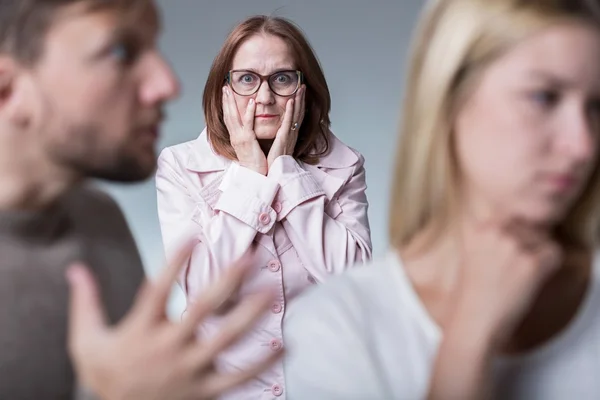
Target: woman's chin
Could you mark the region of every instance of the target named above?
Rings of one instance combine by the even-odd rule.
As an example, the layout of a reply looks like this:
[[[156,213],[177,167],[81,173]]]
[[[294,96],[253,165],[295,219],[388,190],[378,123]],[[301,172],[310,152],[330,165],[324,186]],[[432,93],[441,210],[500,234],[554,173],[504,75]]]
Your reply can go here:
[[[257,139],[262,140],[271,140],[275,139],[277,132],[277,130],[272,128],[264,129],[266,128],[259,128],[255,127],[255,132]]]
[[[516,211],[515,214],[520,220],[541,226],[554,226],[564,219],[568,211],[568,209],[563,205],[559,205],[548,202],[541,202],[537,204],[533,204],[529,207],[523,207],[523,209]]]

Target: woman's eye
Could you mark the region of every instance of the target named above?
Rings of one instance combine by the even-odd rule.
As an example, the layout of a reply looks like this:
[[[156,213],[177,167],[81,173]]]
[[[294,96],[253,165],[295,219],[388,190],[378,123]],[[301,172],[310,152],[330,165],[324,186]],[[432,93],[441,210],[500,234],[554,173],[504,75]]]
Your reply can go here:
[[[245,75],[243,75],[240,79],[242,83],[253,83],[255,80],[254,76],[247,74]]]
[[[550,108],[554,106],[558,103],[560,96],[556,91],[548,90],[536,90],[532,92],[531,91],[530,96],[531,100],[543,108]]]

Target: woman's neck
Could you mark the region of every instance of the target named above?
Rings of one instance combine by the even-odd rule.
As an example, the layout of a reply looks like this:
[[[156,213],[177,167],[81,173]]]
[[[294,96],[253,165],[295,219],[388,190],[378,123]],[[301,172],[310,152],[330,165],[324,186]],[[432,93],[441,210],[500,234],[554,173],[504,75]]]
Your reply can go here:
[[[258,141],[261,148],[266,157],[269,153],[274,141],[274,139],[259,139]]]
[[[477,234],[472,217],[447,223],[444,227],[429,225],[413,238],[408,245],[399,249],[405,269],[415,289],[430,315],[441,327],[445,326],[452,311],[452,301],[461,289],[461,275],[465,273],[464,260],[466,260],[465,241]],[[587,292],[591,278],[593,255],[593,249],[563,245],[564,260],[562,265],[543,285],[522,322],[505,348],[505,353],[518,353],[530,350],[548,341],[567,327],[580,308]]]

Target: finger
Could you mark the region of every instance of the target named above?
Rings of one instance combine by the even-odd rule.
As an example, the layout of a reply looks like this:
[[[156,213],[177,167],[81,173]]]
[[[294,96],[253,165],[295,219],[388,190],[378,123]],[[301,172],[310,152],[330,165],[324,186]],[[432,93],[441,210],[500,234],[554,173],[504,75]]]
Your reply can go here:
[[[285,351],[281,350],[270,355],[265,359],[251,367],[232,374],[220,374],[215,372],[204,376],[197,388],[196,395],[202,398],[215,398],[232,388],[236,387],[254,378],[271,367],[283,357]]]
[[[164,316],[167,301],[174,285],[180,272],[188,263],[194,248],[197,243],[197,239],[190,239],[183,244],[175,255],[161,272],[155,282],[150,282],[140,295],[135,305],[135,312],[137,316],[143,319],[150,318],[155,318],[158,316]]]
[[[136,314],[136,309],[141,308],[141,305],[145,304],[145,297],[151,297],[151,293],[150,293],[153,289],[153,283],[146,276],[140,285],[140,286],[136,294],[132,308],[132,314]]]
[[[190,356],[190,362],[200,368],[210,364],[220,353],[228,348],[249,332],[265,314],[273,303],[275,295],[272,291],[266,291],[248,297],[243,301],[224,319],[219,332],[216,336],[205,343],[194,342],[195,349],[189,352]]]
[[[525,234],[533,235],[543,237],[548,237],[550,232],[547,226],[540,224],[535,221],[531,221],[524,218],[518,217],[514,217],[507,221],[505,225],[506,228]]]
[[[539,247],[549,242],[550,238],[550,234],[548,230],[544,229],[538,225],[529,222],[519,218],[514,218],[507,222],[503,227],[503,231],[515,239],[518,244],[523,250],[530,251],[534,251]]]
[[[504,226],[511,222],[515,217],[514,213],[507,210],[505,206],[496,201],[492,200],[492,201],[488,208],[483,210],[479,209],[468,209],[466,215],[471,224],[479,231],[484,231],[495,230],[501,232],[504,228]]]
[[[242,124],[234,97],[231,93],[231,89],[227,86],[223,86],[223,103],[224,121],[230,135],[230,140],[232,144],[234,144],[239,141],[239,135],[243,128]]]
[[[303,114],[304,108],[304,97],[305,89],[303,85],[298,91],[295,97],[294,106],[294,111],[292,120],[292,124],[294,123],[298,123],[298,130],[302,121]]]
[[[304,84],[302,90],[301,109],[300,117],[299,119],[300,123],[302,122],[305,115],[306,109],[306,90],[307,90],[305,85]]]
[[[248,103],[245,114],[243,120],[243,125],[244,131],[248,133],[253,131],[254,129],[254,122],[255,118],[256,106],[255,99],[251,98]]]
[[[224,276],[211,286],[197,298],[189,308],[185,319],[180,326],[180,330],[183,337],[193,337],[195,332],[196,328],[204,318],[216,310],[236,294],[249,273],[255,257],[254,252],[249,252],[229,267]]]
[[[226,86],[223,86],[222,91],[222,101],[223,115],[223,119],[225,123],[229,130],[229,124],[231,123],[230,118],[229,106],[227,90],[228,90]]]
[[[553,243],[550,243],[546,245],[541,247],[538,252],[538,256],[542,267],[544,269],[544,273],[548,275],[559,268],[563,264],[564,260],[564,254],[561,248],[557,245]]]
[[[106,315],[102,305],[101,298],[97,284],[89,269],[85,266],[81,264],[73,264],[67,269],[66,274],[70,289],[70,303],[68,329],[69,335],[69,348],[79,347],[81,341],[89,339],[99,332],[106,328]]]
[[[276,158],[285,153],[285,151],[289,138],[291,132],[293,111],[294,107],[294,99],[289,99],[286,103],[286,107],[284,113],[284,117],[280,126],[278,130],[274,141],[268,154],[268,162],[270,166]]]
[[[295,105],[294,99],[289,99],[287,103],[286,102],[286,107],[285,111],[284,118],[281,125],[280,132],[281,134],[288,135],[290,132],[292,127],[293,121],[294,103]],[[279,132],[278,135],[279,137]]]
[[[243,128],[243,122],[237,107],[237,103],[233,94],[230,87],[226,87],[227,98],[228,104],[228,110],[230,114],[230,119],[232,124],[235,124],[234,129],[239,129]]]

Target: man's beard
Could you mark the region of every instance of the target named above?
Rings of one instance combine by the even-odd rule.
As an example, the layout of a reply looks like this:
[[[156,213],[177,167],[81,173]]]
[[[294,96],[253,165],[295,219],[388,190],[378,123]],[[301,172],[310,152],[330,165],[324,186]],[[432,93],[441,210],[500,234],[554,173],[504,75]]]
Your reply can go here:
[[[143,149],[135,149],[135,143],[108,143],[99,130],[91,126],[85,127],[80,127],[71,130],[72,134],[68,135],[69,141],[65,143],[54,143],[50,148],[53,158],[65,167],[86,178],[98,179],[116,182],[139,182],[147,179],[154,173],[156,166],[156,155],[153,150],[151,154],[143,155]]]
[[[156,163],[146,165],[142,165],[138,160],[131,156],[125,155],[113,158],[110,163],[95,164],[80,162],[77,166],[83,173],[86,177],[99,179],[116,182],[140,182],[149,178],[155,172]]]

